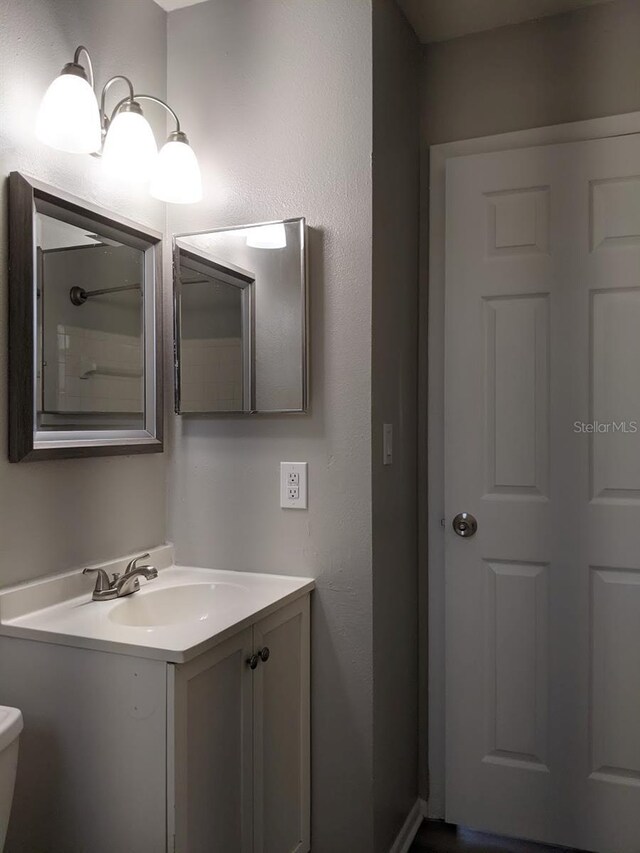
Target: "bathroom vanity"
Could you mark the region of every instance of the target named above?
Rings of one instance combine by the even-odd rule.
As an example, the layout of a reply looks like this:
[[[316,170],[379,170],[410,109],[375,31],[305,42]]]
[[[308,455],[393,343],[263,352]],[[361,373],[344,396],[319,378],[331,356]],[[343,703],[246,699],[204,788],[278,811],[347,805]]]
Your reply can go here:
[[[151,560],[159,569],[159,578],[123,600],[91,602],[91,583],[77,571],[0,592],[0,680],[5,701],[23,709],[25,722],[15,798],[5,853],[114,853],[251,853],[304,853],[309,850],[309,602],[313,580],[174,566],[170,547],[152,551]],[[108,570],[122,570],[116,562]]]

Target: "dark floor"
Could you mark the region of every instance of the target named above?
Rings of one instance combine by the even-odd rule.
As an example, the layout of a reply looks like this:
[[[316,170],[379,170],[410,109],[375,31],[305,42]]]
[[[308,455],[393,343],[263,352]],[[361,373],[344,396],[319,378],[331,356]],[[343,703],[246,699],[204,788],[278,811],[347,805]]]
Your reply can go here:
[[[411,848],[410,853],[476,853],[568,853],[565,848],[561,848],[504,838],[453,826],[439,821],[425,821],[422,825]]]

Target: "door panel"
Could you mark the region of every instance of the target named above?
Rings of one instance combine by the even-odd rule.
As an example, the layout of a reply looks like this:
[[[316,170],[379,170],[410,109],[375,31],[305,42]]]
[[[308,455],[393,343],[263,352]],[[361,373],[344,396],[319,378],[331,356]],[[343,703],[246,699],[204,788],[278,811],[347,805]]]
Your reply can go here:
[[[175,668],[175,742],[176,852],[184,853],[252,853],[252,795],[253,775],[252,752],[252,674],[246,663],[252,648],[252,632],[250,628],[193,660]]]
[[[591,398],[590,421],[605,425],[613,424],[608,431],[594,433],[591,442],[591,496],[598,499],[625,498],[636,500],[640,499],[640,458],[637,441],[619,439],[619,430],[638,428],[630,423],[632,414],[636,415],[634,396],[637,390],[635,375],[640,364],[640,288],[609,289],[591,292],[590,355],[592,365],[590,394]],[[637,195],[640,200],[640,184]]]
[[[592,570],[592,635],[593,645],[591,709],[592,717],[591,740],[591,778],[634,785],[640,785],[640,727],[637,722],[640,705],[640,622],[637,617],[640,610],[640,572],[621,571],[599,568]]]
[[[486,435],[487,475],[486,492],[490,494],[546,496],[548,473],[548,295],[488,298],[483,300],[486,343]]]
[[[451,159],[447,164],[445,416],[446,596],[447,820],[500,833],[590,850],[637,853],[640,830],[640,473],[640,136],[628,136]],[[459,538],[450,522],[462,510],[477,516],[478,532],[471,538]]]
[[[539,701],[546,688],[547,634],[546,629],[546,565],[519,563],[486,562],[487,641],[487,743],[484,761],[546,771],[546,732],[547,724],[546,703]]]
[[[309,597],[292,603],[254,626],[254,646],[256,651],[268,648],[270,657],[258,665],[254,675],[254,750],[255,760],[254,853],[306,853],[310,849],[309,800]]]

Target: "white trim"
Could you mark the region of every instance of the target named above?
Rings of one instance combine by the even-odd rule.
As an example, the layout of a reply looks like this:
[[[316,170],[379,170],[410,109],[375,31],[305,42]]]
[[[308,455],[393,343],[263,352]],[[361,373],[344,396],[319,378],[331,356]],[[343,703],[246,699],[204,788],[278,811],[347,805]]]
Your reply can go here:
[[[429,724],[428,740],[429,786],[428,817],[438,819],[445,818],[445,678],[444,655],[444,533],[441,522],[444,516],[444,305],[445,257],[445,176],[446,162],[449,158],[467,155],[625,135],[640,132],[640,111],[627,114],[435,145],[430,148],[429,199],[428,329],[428,397],[427,430],[428,500],[428,612]]]
[[[419,797],[414,804],[397,836],[395,841],[390,849],[389,853],[408,853],[411,846],[426,815],[427,803]]]

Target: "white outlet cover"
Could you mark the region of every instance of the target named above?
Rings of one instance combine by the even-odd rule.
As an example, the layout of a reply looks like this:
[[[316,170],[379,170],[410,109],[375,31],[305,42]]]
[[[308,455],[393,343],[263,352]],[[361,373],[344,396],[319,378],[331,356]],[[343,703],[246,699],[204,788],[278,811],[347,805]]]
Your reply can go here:
[[[280,462],[280,507],[286,509],[307,509],[307,462]],[[289,497],[292,486],[290,479],[291,474],[298,474],[298,498]]]

